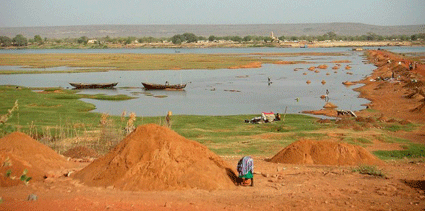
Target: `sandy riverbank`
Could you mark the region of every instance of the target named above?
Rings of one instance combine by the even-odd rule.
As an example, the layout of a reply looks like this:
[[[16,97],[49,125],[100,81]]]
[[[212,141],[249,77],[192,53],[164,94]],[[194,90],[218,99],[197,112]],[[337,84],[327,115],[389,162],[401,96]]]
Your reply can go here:
[[[356,112],[357,116],[367,117],[372,116],[376,117],[385,116],[388,118],[395,118],[401,120],[406,120],[414,122],[425,122],[425,113],[423,97],[419,94],[414,94],[419,89],[423,89],[423,83],[425,72],[425,64],[416,63],[416,68],[412,70],[409,69],[409,64],[413,65],[414,61],[399,55],[387,51],[379,50],[368,50],[368,60],[377,66],[371,75],[364,79],[353,83],[358,83],[365,84],[361,87],[354,90],[361,92],[359,97],[366,98],[372,102],[367,105],[368,109],[372,109],[377,112],[370,112],[366,110]],[[318,111],[307,111],[306,113],[331,116],[337,116],[337,109],[323,109]],[[394,72],[394,78],[391,77]],[[414,95],[409,98],[408,95]]]

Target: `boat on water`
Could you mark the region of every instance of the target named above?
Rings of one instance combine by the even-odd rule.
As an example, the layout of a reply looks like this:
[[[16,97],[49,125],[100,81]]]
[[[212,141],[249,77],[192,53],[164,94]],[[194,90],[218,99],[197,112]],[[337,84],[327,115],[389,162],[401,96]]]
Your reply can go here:
[[[168,82],[164,83],[166,84],[162,84],[146,83],[142,82],[143,85],[146,90],[156,90],[154,89],[159,90],[183,90],[186,86],[188,84],[168,84]]]
[[[113,88],[119,83],[69,83],[69,84],[77,89],[108,89]]]

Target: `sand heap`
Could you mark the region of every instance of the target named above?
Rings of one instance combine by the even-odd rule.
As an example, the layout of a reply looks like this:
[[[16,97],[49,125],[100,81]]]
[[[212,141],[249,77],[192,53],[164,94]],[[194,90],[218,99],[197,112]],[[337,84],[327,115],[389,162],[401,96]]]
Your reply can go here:
[[[197,188],[210,190],[215,189],[225,189],[235,187],[233,181],[235,174],[222,159],[204,146],[194,141],[189,140],[181,136],[175,132],[167,128],[153,124],[149,124],[138,127],[124,139],[109,153],[95,161],[73,176],[90,186],[112,187],[123,190],[169,190]]]
[[[18,179],[26,168],[28,171],[27,176],[33,178],[29,181],[39,181],[44,179],[44,177],[49,171],[67,168],[71,168],[73,164],[69,162],[63,157],[50,148],[40,143],[24,133],[18,132],[14,132],[0,139],[0,183],[2,187],[12,186],[23,183]],[[6,172],[10,171],[12,173],[6,178]]]
[[[363,164],[368,165],[379,165],[384,163],[365,149],[359,146],[352,145],[344,143],[325,141],[299,140],[300,141],[295,142],[285,148],[275,155],[271,160],[271,162],[279,163],[302,164],[311,164],[334,165],[359,165]]]

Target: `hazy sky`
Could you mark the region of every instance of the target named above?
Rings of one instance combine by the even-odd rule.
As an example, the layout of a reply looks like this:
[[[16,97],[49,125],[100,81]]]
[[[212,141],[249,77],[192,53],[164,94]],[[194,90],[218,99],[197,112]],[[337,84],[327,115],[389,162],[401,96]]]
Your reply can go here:
[[[300,23],[352,22],[379,25],[410,25],[425,24],[425,0],[266,0],[176,0],[49,0],[0,0],[0,27],[44,26],[123,24],[248,24]]]

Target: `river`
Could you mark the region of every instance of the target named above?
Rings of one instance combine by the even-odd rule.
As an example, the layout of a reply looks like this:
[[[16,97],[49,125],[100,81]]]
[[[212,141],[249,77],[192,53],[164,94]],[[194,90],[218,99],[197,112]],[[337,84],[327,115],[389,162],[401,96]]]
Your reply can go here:
[[[137,116],[164,116],[170,110],[176,115],[224,115],[247,114],[259,114],[264,111],[296,113],[306,110],[314,110],[321,109],[326,102],[319,97],[329,91],[329,101],[345,110],[359,110],[365,108],[364,104],[368,103],[367,99],[358,98],[358,93],[352,89],[361,85],[347,87],[342,84],[343,81],[357,81],[367,76],[376,68],[372,65],[364,62],[363,52],[351,51],[351,48],[307,48],[303,49],[285,48],[219,48],[217,49],[178,49],[179,53],[286,53],[309,52],[344,52],[345,56],[305,56],[280,58],[284,60],[303,60],[316,62],[312,64],[301,64],[287,65],[265,64],[260,68],[204,70],[163,70],[141,71],[116,71],[84,73],[30,74],[8,75],[0,75],[0,85],[16,85],[30,87],[56,87],[71,88],[68,82],[80,82],[95,83],[118,82],[117,89],[109,90],[85,90],[80,93],[96,94],[101,93],[112,95],[117,94],[125,94],[135,97],[135,99],[124,101],[105,101],[89,99],[82,99],[86,102],[94,104],[97,108],[92,112],[102,112],[114,115],[120,115],[123,111],[130,112],[135,112]],[[66,49],[62,50],[1,50],[0,53],[145,53],[175,53],[176,49],[105,49],[81,50]],[[184,91],[145,91],[140,82],[162,83],[166,81],[173,83],[189,83]],[[351,70],[344,70],[345,64],[338,70],[332,70],[334,60],[350,60]],[[425,48],[390,47],[389,50],[404,52],[423,52]],[[311,66],[317,66],[321,64],[327,64],[328,68],[317,73],[306,69]],[[272,83],[268,84],[268,77]],[[323,85],[321,81],[327,81]],[[293,70],[300,67],[298,71]],[[308,79],[311,83],[307,84]]]

